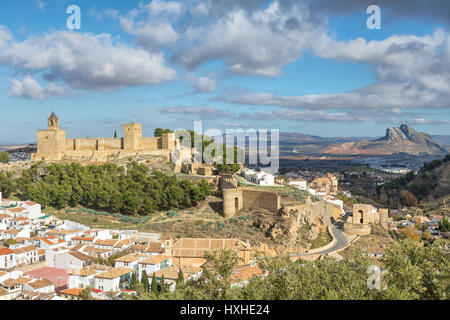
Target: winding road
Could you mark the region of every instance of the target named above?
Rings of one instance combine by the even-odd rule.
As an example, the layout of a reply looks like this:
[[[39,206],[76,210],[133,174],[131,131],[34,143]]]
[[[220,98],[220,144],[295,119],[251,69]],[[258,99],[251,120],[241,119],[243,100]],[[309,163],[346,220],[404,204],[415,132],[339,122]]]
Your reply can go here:
[[[341,219],[331,226],[331,231],[336,241],[335,245],[328,249],[323,250],[321,251],[310,253],[307,252],[303,253],[289,255],[292,257],[297,257],[310,255],[314,255],[327,254],[343,248],[348,245],[350,241],[346,236],[343,231],[343,226],[346,220],[347,216],[347,213],[345,216],[341,217]]]

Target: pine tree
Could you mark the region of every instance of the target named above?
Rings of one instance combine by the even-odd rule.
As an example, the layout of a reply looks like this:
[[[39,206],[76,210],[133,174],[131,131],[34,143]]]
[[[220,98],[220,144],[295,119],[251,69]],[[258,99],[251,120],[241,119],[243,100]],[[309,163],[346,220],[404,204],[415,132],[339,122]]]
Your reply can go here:
[[[149,281],[148,276],[146,270],[144,270],[143,269],[141,282],[143,286],[145,292],[148,292],[149,290]]]
[[[114,138],[117,138],[117,131],[115,129],[114,134]]]
[[[151,291],[156,294],[157,294],[158,290],[157,292],[157,282],[155,273],[153,273],[151,287]]]

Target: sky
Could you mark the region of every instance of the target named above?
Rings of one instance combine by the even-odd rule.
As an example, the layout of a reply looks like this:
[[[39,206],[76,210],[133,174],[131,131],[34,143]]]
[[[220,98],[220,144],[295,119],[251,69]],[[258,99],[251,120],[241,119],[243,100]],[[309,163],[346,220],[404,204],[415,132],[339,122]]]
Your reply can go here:
[[[450,2],[437,0],[399,0],[395,1],[365,0],[189,0],[181,1],[147,0],[143,1],[47,0],[0,0],[0,144],[36,143],[36,130],[46,129],[48,116],[55,111],[68,137],[112,137],[115,131],[122,136],[122,124],[134,121],[143,124],[143,136],[152,136],[154,128],[193,129],[195,121],[203,120],[203,129],[278,129],[283,132],[298,132],[326,137],[359,136],[383,136],[387,127],[405,123],[424,133],[450,135]],[[372,14],[367,12],[368,5],[378,5],[381,15],[381,29],[369,29],[366,22]],[[67,10],[73,4],[80,8],[80,29],[69,29],[66,22],[73,14]]]

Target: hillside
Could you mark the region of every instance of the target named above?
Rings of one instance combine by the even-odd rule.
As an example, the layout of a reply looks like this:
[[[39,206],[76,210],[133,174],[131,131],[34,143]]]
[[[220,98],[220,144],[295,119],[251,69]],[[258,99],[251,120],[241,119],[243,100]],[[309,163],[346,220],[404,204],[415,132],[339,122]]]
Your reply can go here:
[[[410,173],[402,177],[395,179],[390,182],[383,185],[378,188],[377,193],[378,199],[376,199],[379,203],[395,207],[399,205],[414,206],[431,202],[439,202],[450,195],[450,155],[447,156],[441,160],[436,160],[429,163],[425,163],[418,174]]]

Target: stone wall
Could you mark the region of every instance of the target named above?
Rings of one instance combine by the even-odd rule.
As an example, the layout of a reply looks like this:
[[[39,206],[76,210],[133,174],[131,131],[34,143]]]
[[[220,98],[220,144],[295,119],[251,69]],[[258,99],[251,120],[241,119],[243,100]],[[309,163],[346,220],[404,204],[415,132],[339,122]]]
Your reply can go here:
[[[243,189],[242,191],[243,197],[243,208],[254,209],[262,208],[273,212],[277,212],[281,208],[280,201],[280,197],[274,192],[259,191]]]

